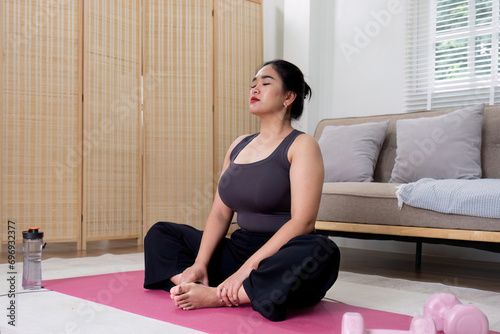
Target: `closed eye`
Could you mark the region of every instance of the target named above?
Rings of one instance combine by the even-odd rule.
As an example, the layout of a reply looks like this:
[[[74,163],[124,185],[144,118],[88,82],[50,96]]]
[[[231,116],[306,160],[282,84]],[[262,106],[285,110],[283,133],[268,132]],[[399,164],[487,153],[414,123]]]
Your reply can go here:
[[[257,85],[256,83],[258,79],[256,76],[252,81],[251,87],[252,89],[256,87]],[[260,78],[262,79],[274,80],[276,79],[269,75],[265,75]],[[271,84],[271,82],[264,82],[263,85],[265,86]]]

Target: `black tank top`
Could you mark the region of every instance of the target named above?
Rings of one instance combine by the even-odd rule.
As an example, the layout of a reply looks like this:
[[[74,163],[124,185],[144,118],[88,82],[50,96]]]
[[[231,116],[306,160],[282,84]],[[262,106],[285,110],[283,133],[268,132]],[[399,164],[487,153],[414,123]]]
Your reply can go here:
[[[256,162],[245,164],[240,164],[233,162],[241,150],[258,135],[258,133],[246,137],[236,145],[230,155],[230,164],[220,179],[218,187],[219,195],[225,204],[237,213],[238,224],[242,229],[257,233],[274,233],[291,218],[291,201],[289,172],[290,166],[287,155],[290,146],[298,135],[304,133],[294,129],[267,158]]]

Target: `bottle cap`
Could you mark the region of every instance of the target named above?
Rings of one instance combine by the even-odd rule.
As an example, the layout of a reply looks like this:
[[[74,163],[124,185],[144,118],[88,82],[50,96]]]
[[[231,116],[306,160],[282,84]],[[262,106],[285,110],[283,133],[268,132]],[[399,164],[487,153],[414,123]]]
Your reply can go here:
[[[23,236],[23,239],[42,239],[44,234],[43,232],[39,232],[39,227],[31,227],[27,230],[29,231],[24,231],[22,232]]]

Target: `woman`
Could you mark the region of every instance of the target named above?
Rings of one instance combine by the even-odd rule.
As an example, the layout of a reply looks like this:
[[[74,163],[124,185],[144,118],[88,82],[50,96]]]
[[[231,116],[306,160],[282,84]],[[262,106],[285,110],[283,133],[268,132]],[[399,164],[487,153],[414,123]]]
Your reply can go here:
[[[236,306],[251,303],[253,309],[272,321],[284,320],[287,308],[308,307],[320,301],[337,278],[340,258],[339,250],[332,240],[313,234],[320,199],[324,175],[323,163],[318,144],[312,137],[292,128],[291,121],[302,115],[304,100],[311,92],[300,70],[294,65],[283,60],[274,60],[263,65],[252,81],[249,97],[249,111],[261,119],[260,132],[250,136],[246,135],[236,139],[227,152],[213,205],[203,233],[187,225],[159,222],[150,229],[145,239],[145,288],[167,290],[178,307],[187,310],[210,307]],[[228,239],[226,235],[234,212],[238,213],[239,229]]]

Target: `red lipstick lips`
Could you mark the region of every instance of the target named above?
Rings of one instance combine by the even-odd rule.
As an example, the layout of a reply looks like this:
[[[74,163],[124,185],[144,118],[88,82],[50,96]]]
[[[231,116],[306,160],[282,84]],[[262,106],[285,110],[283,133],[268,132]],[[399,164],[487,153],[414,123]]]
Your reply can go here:
[[[250,102],[252,103],[260,101],[258,98],[254,97],[252,97]]]

